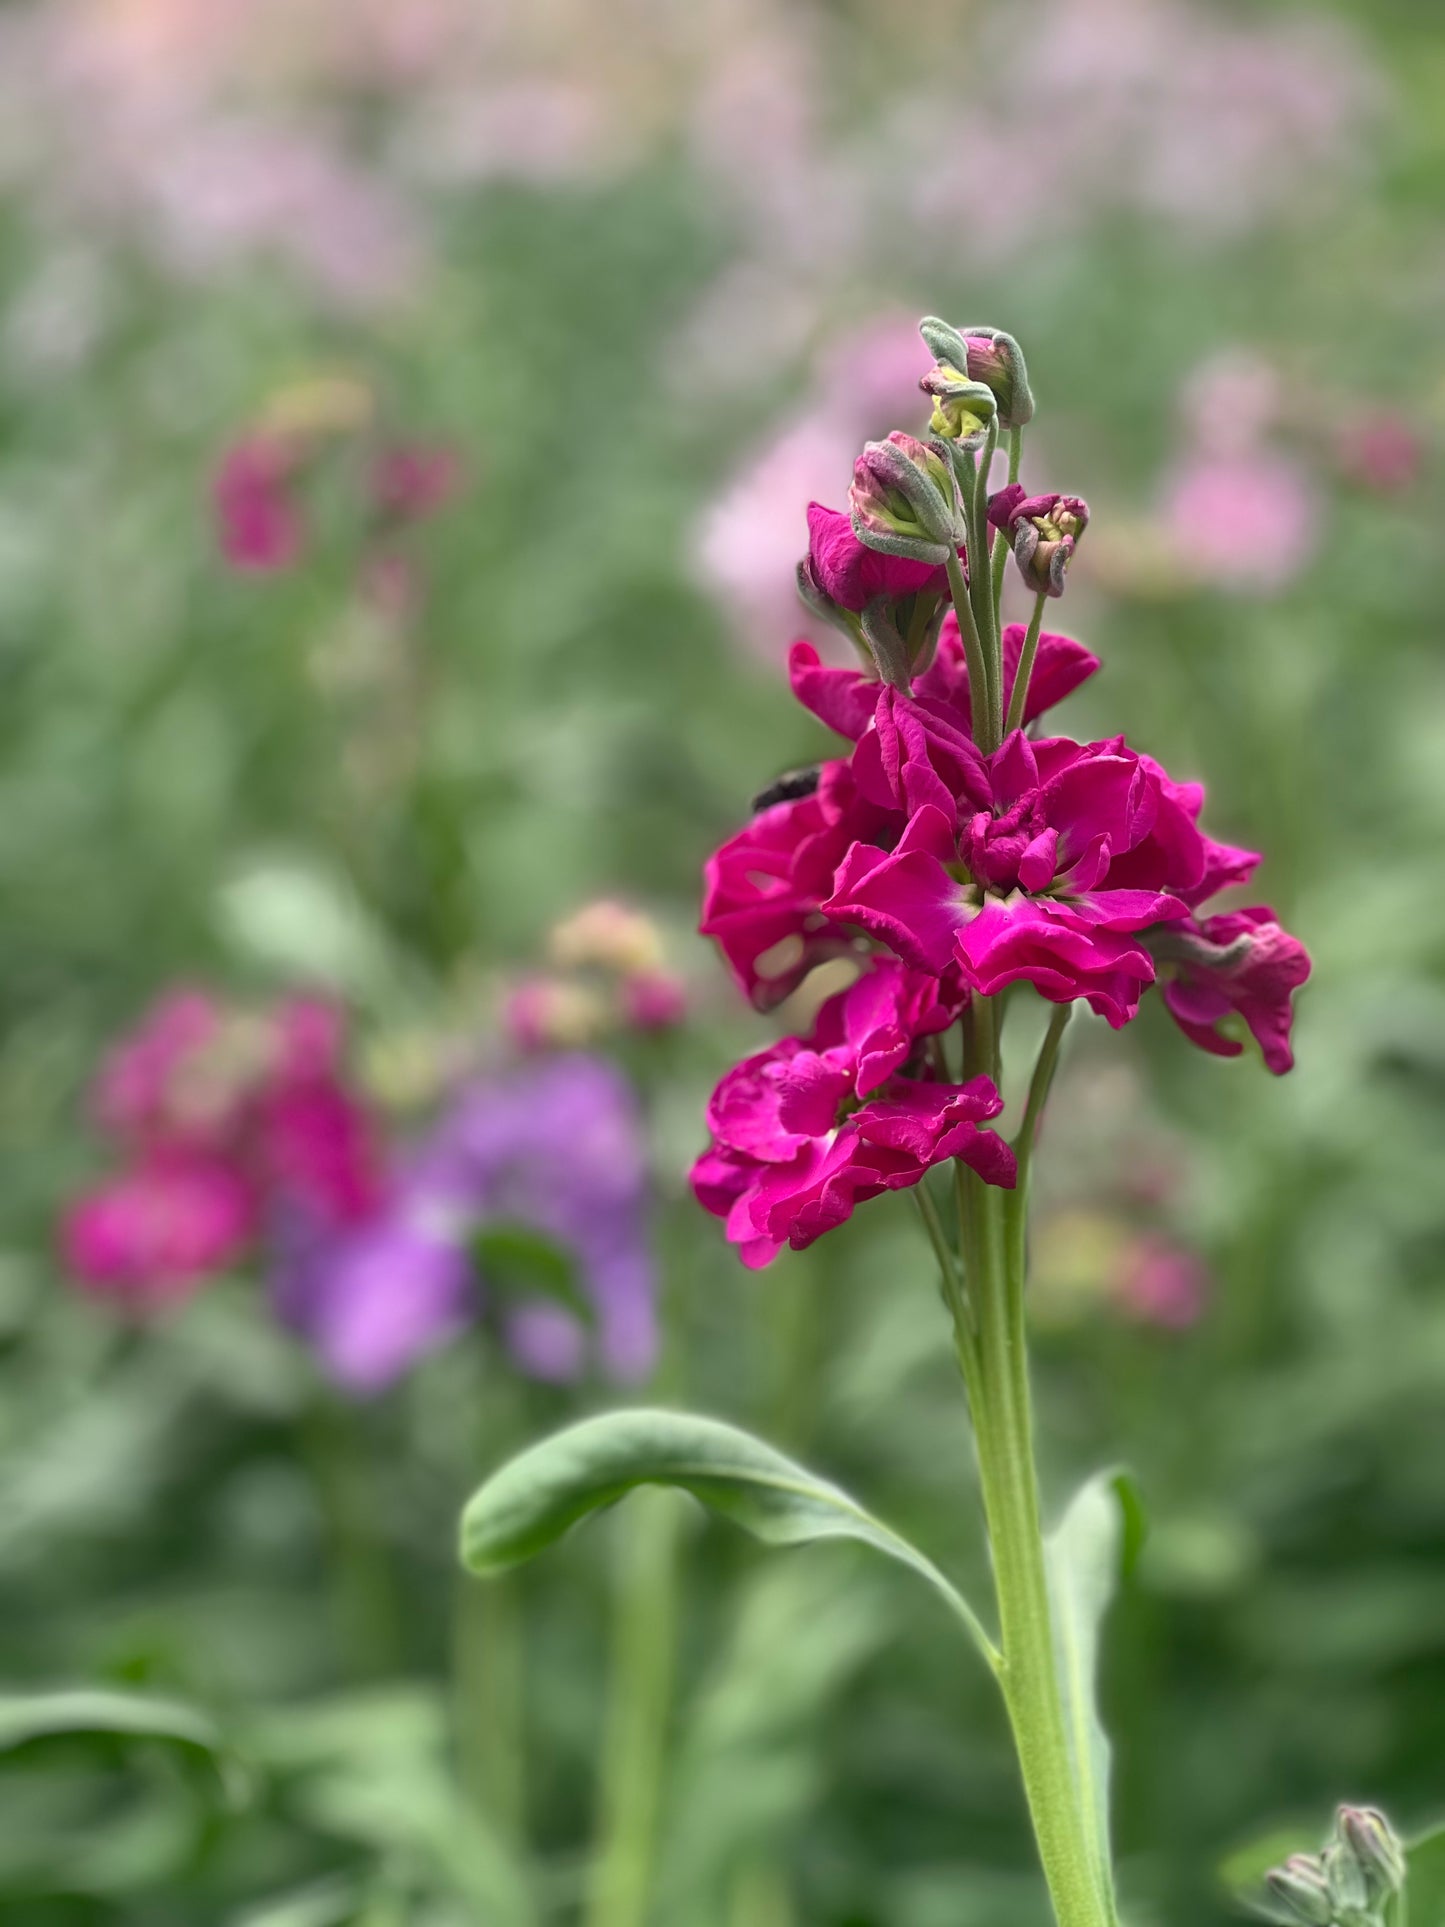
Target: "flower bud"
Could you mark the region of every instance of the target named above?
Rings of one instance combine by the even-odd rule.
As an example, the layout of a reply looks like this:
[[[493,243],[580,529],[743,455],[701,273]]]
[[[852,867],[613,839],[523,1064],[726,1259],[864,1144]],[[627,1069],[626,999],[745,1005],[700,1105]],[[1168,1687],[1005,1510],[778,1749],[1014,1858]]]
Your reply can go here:
[[[951,363],[941,362],[920,379],[919,387],[935,401],[929,424],[931,433],[966,449],[974,449],[981,445],[995,416],[996,406],[993,391],[984,383],[972,380]]]
[[[920,333],[936,360],[972,383],[985,385],[993,396],[1000,426],[1007,429],[1020,428],[1032,420],[1034,403],[1028,380],[1024,356],[1016,340],[1004,331],[985,326],[970,326],[959,330],[935,317],[927,317],[920,323]]]
[[[951,468],[945,456],[937,449],[896,430],[884,441],[867,443],[856,462],[849,498],[852,527],[859,540],[873,550],[935,565],[943,564],[961,537],[962,529]]]
[[[1275,1918],[1289,1927],[1333,1927],[1335,1910],[1329,1882],[1319,1859],[1305,1854],[1296,1854],[1265,1876],[1265,1885],[1275,1909]]]
[[[994,495],[989,502],[988,521],[1008,538],[1021,574],[1032,591],[1057,597],[1063,594],[1065,572],[1088,521],[1088,505],[1080,498],[1057,494],[1027,497],[1021,484],[1013,483]]]
[[[1376,1912],[1383,1902],[1403,1889],[1407,1871],[1404,1851],[1384,1815],[1375,1809],[1341,1806],[1336,1815],[1336,1844],[1331,1850],[1330,1870],[1338,1889],[1337,1900],[1343,1899],[1346,1890],[1361,1897],[1352,1904]]]

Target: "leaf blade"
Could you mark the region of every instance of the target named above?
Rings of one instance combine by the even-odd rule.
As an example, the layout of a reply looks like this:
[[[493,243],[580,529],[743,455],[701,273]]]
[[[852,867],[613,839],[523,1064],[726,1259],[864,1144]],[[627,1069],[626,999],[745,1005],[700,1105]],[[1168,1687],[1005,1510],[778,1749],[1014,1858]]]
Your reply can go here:
[[[1112,1920],[1117,1918],[1108,1809],[1111,1748],[1097,1708],[1098,1635],[1126,1559],[1131,1560],[1142,1534],[1142,1508],[1131,1479],[1117,1471],[1098,1474],[1079,1489],[1045,1544],[1045,1561],[1053,1623],[1056,1661],[1072,1767],[1085,1812],[1090,1816],[1090,1848],[1097,1885]]]
[[[591,1512],[614,1503],[641,1484],[679,1488],[771,1545],[793,1545],[838,1538],[864,1543],[917,1573],[945,1600],[994,1671],[999,1663],[996,1649],[970,1605],[930,1559],[863,1509],[846,1493],[742,1430],[714,1419],[653,1408],[636,1408],[589,1418],[528,1449],[495,1472],[470,1499],[461,1522],[461,1562],[477,1574],[495,1573],[536,1555]]]

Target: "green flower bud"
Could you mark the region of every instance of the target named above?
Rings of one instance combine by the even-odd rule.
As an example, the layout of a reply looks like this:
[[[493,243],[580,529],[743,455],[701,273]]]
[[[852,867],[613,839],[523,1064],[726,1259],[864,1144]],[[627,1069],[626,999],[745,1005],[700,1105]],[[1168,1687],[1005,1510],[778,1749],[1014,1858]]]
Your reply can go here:
[[[1275,1919],[1292,1927],[1334,1927],[1335,1909],[1330,1884],[1320,1860],[1311,1855],[1297,1854],[1265,1876],[1265,1885],[1273,1905]]]
[[[1001,330],[986,326],[973,326],[957,329],[936,317],[926,317],[920,324],[920,334],[938,362],[945,365],[970,382],[987,386],[994,398],[1001,428],[1021,428],[1032,419],[1035,405],[1028,381],[1024,356],[1015,338]]]
[[[1331,1851],[1330,1870],[1342,1902],[1348,1894],[1350,1904],[1376,1913],[1385,1901],[1403,1890],[1407,1872],[1404,1850],[1384,1815],[1375,1809],[1340,1806],[1336,1820],[1336,1842]]]
[[[962,537],[962,523],[950,464],[941,451],[896,430],[885,441],[868,443],[857,460],[848,498],[852,524],[859,541],[876,550],[936,565],[943,563]]]
[[[933,434],[969,450],[981,445],[996,414],[994,392],[984,383],[972,380],[951,363],[941,362],[920,379],[919,387],[935,400],[929,427]]]

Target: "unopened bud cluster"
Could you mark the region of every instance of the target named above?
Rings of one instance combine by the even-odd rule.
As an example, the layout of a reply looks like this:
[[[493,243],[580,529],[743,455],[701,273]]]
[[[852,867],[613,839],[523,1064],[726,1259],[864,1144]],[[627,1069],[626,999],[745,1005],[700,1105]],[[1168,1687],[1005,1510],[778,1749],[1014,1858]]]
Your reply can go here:
[[[1387,1909],[1404,1888],[1407,1872],[1404,1851],[1384,1815],[1374,1809],[1343,1806],[1338,1810],[1334,1835],[1320,1854],[1295,1854],[1265,1877],[1269,1916],[1284,1927],[1387,1927]]]

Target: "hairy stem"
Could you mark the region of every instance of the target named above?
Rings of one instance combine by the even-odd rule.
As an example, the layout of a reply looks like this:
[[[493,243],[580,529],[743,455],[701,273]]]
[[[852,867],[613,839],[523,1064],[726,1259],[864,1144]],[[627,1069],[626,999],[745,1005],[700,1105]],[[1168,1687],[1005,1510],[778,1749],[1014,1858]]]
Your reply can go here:
[[[950,592],[964,646],[969,678],[973,733],[977,745],[987,753],[998,747],[998,737],[992,734],[992,701],[985,657],[957,550],[950,550],[946,563]]]
[[[1000,534],[995,540],[991,568],[995,608],[1001,607],[1002,586],[1009,552],[1008,544]],[[1016,427],[1009,431],[1009,454],[1007,482],[1011,485],[1018,481],[1021,462],[1022,428]]]
[[[1018,665],[1004,729],[1005,736],[1023,725],[1027,696],[1036,657],[1046,597],[1042,591],[1037,597],[1030,619]]]

